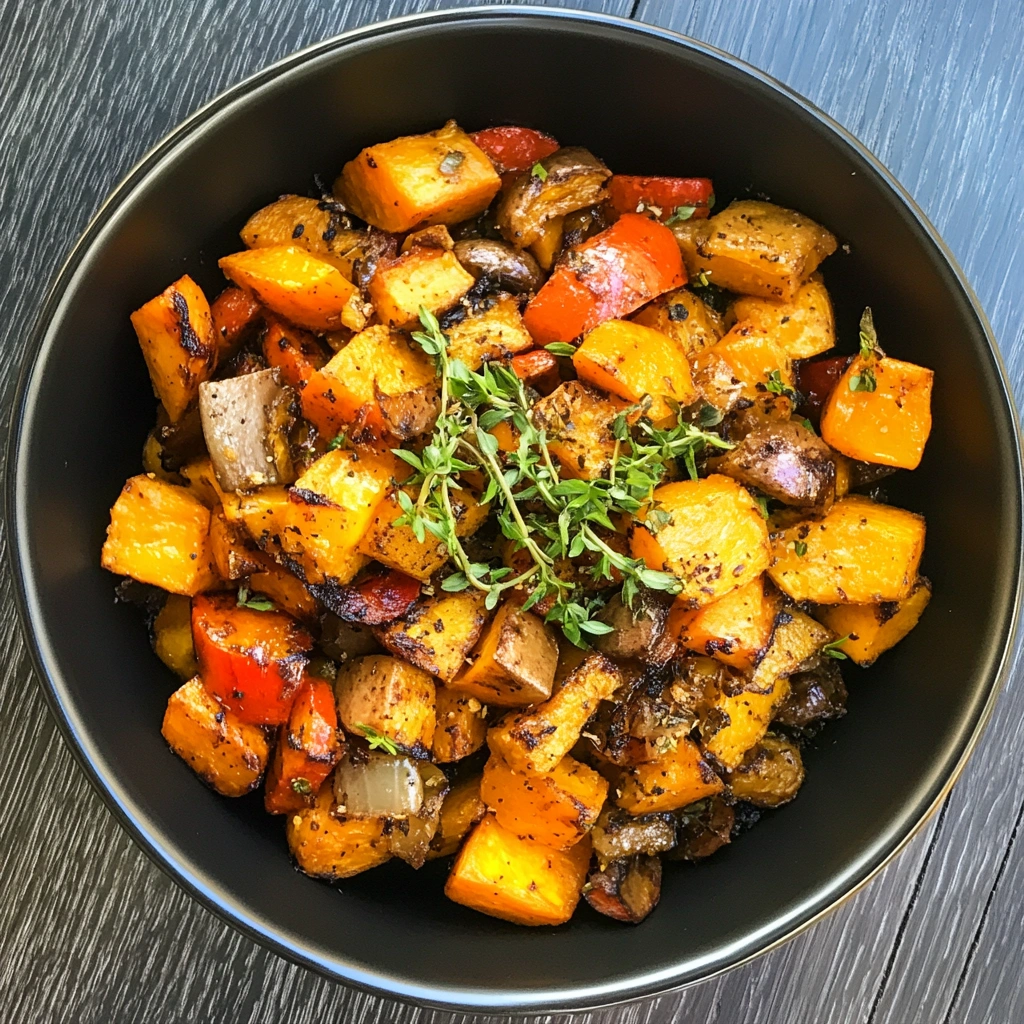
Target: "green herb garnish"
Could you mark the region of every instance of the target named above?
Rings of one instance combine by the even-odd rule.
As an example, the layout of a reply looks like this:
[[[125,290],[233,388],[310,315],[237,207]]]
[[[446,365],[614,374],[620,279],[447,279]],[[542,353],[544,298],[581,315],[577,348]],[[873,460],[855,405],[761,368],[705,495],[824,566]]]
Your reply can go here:
[[[826,656],[838,660],[847,660],[849,656],[838,648],[852,637],[849,633],[845,636],[837,639],[825,645],[821,648],[821,653]]]
[[[796,541],[794,544],[794,551],[798,557],[804,557],[807,552],[807,544],[803,541]]]
[[[781,377],[781,371],[776,369],[769,372],[765,386],[766,390],[770,393],[796,400],[797,396],[795,390],[784,382]]]
[[[388,737],[380,733],[372,727],[363,723],[355,723],[354,727],[363,733],[371,750],[381,749],[386,753],[393,756],[397,755],[399,752],[397,745]]]
[[[546,350],[557,356],[572,357],[576,354],[576,348],[570,344],[562,342],[554,342],[544,346]]]
[[[815,428],[809,419],[805,418],[799,421],[804,428],[813,434],[816,434]]]
[[[710,283],[706,274],[704,271],[700,271],[698,275],[698,279],[700,286],[705,288],[709,287]]]
[[[536,162],[531,169],[531,175],[543,182],[547,180],[548,172],[540,162]]]
[[[884,355],[879,345],[877,334],[873,321],[873,315],[870,307],[866,307],[862,315],[859,326],[859,336],[860,354],[863,360],[867,360]]]
[[[329,451],[333,451],[341,448],[347,443],[347,435],[343,432],[334,436],[328,444],[326,450]]]
[[[755,495],[755,500],[758,506],[760,513],[765,520],[769,520],[770,516],[768,505],[768,498],[763,495]]]
[[[250,593],[247,587],[243,585],[239,587],[237,595],[237,606],[257,611],[271,611],[275,609],[274,602],[265,595],[258,593]]]
[[[874,392],[877,387],[877,383],[874,371],[869,367],[865,367],[861,372],[850,377],[848,386],[851,392]]]
[[[667,227],[675,223],[682,222],[689,220],[696,211],[697,206],[690,206],[683,205],[675,207],[672,213],[664,222]]]
[[[643,516],[654,530],[666,526],[667,516],[651,504],[654,491],[676,459],[681,461],[692,478],[697,476],[696,457],[707,447],[730,449],[732,444],[687,422],[657,429],[645,416],[650,398],[619,412],[612,424],[615,445],[607,476],[591,480],[562,479],[543,430],[536,428],[530,415],[532,403],[520,378],[499,362],[489,362],[476,372],[447,354],[447,340],[433,314],[421,306],[420,319],[424,329],[411,335],[434,360],[441,379],[440,414],[429,442],[419,453],[398,449],[393,451],[415,471],[409,483],[419,489],[415,499],[400,489],[397,493],[402,512],[395,525],[408,525],[420,540],[430,533],[444,543],[457,570],[441,583],[443,591],[457,592],[471,587],[486,593],[485,606],[494,609],[505,591],[518,586],[530,591],[523,607],[527,610],[543,600],[552,602],[545,621],[558,623],[569,640],[584,647],[584,635],[604,633],[604,625],[593,620],[602,603],[582,594],[578,584],[561,578],[555,570],[556,563],[590,552],[594,561],[589,571],[596,580],[623,581],[623,598],[630,606],[640,586],[677,594],[682,586],[677,578],[615,550],[601,534],[615,531],[614,515]],[[458,487],[457,474],[467,471],[482,471],[487,481],[480,502],[494,504],[501,534],[529,556],[531,564],[516,576],[509,567],[473,561],[461,545],[450,492]],[[517,450],[502,456],[491,430],[504,420],[512,423],[521,436]]]
[[[290,785],[293,791],[297,794],[304,796],[309,796],[313,792],[311,784],[307,778],[297,777],[291,780]]]

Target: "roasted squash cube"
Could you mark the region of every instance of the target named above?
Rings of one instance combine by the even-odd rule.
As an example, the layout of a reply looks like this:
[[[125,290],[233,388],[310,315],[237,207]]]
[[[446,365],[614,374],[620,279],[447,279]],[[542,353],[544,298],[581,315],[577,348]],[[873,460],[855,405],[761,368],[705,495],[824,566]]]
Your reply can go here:
[[[464,759],[483,747],[487,735],[486,706],[474,697],[453,690],[445,686],[437,686],[435,706],[436,721],[432,753],[433,760],[438,763],[449,763]]]
[[[851,494],[834,504],[824,519],[798,523],[772,535],[774,561],[768,573],[779,588],[796,602],[810,601],[821,604],[868,604],[907,599],[916,581],[925,538],[925,522],[922,516]]]
[[[365,324],[362,301],[357,288],[331,263],[296,245],[279,245],[243,251],[220,259],[218,266],[231,281],[250,292],[267,308],[295,324],[313,331],[331,331],[343,326],[353,330],[360,330]]]
[[[488,615],[484,606],[485,594],[475,589],[458,593],[441,593],[420,601],[401,619],[378,629],[378,639],[389,651],[446,682],[450,681],[463,666],[484,628]]]
[[[267,596],[281,609],[290,615],[308,624],[316,625],[322,609],[307,587],[293,574],[267,557],[260,569],[249,576],[248,585],[251,591]]]
[[[248,329],[259,323],[264,313],[263,308],[253,296],[236,286],[229,286],[221,292],[210,306],[216,344],[218,348],[218,362],[223,363],[235,353],[246,336]]]
[[[178,420],[187,408],[197,398],[199,385],[210,378],[217,366],[218,351],[209,304],[201,288],[186,274],[156,297],[131,314],[131,321],[138,337],[155,392],[165,408],[172,423]]]
[[[425,583],[447,562],[449,555],[445,544],[428,532],[422,541],[417,539],[411,527],[394,523],[403,513],[394,492],[390,492],[375,508],[370,525],[358,547],[361,554],[405,573]],[[451,500],[457,523],[456,533],[461,538],[468,537],[483,525],[489,513],[489,505],[481,505],[474,494],[468,489],[451,491]]]
[[[178,689],[169,699],[162,724],[162,734],[174,752],[180,757],[212,788],[222,795],[236,797],[248,793],[258,785],[268,761],[269,747],[265,733],[259,726],[245,722],[223,707],[207,692],[199,678],[195,677]]]
[[[655,534],[637,521],[631,528],[630,543],[633,556],[644,559],[648,567],[675,573],[683,586],[678,600],[682,607],[700,608],[753,581],[767,568],[771,557],[767,526],[756,503],[743,487],[726,476],[714,474],[703,479],[672,482],[655,489],[654,502],[672,519]]]
[[[820,607],[815,614],[838,637],[848,637],[839,649],[860,666],[869,666],[877,657],[897,644],[916,626],[931,598],[931,584],[925,577],[919,577],[908,596],[900,601],[871,604],[854,604],[828,605]]]
[[[673,340],[682,350],[689,357],[716,343],[724,333],[723,318],[690,289],[681,288],[659,297],[644,307],[631,318],[634,322],[658,331]]]
[[[190,596],[217,585],[218,579],[213,562],[209,536],[210,511],[185,488],[143,475],[128,479],[111,511],[111,519],[101,556],[103,568],[162,588],[172,593]]]
[[[688,649],[714,658],[726,664],[745,671],[752,670],[761,658],[771,642],[780,605],[778,596],[765,577],[760,577],[698,610],[687,609],[685,601],[673,607],[667,629],[678,636],[680,644]]]
[[[430,429],[436,417],[437,397],[436,373],[432,363],[423,351],[385,326],[377,325],[360,332],[321,369],[310,376],[301,395],[303,415],[316,425],[322,435],[330,437],[345,430],[353,440],[371,439],[389,433],[400,439],[410,438]]]
[[[546,700],[551,694],[558,657],[558,646],[551,629],[536,615],[524,611],[508,601],[498,611],[472,655],[472,663],[449,684],[453,689],[470,694],[484,703],[502,706],[522,706]]]
[[[455,902],[483,913],[522,925],[555,925],[567,922],[571,917],[581,895],[591,855],[589,837],[565,851],[558,851],[529,840],[521,839],[501,826],[492,815],[486,815],[473,830],[460,851],[445,887],[445,894]]]
[[[220,577],[227,581],[239,580],[261,571],[265,568],[268,560],[262,555],[256,544],[242,525],[227,518],[222,509],[218,507],[211,514],[210,540],[213,562]]]
[[[705,274],[714,284],[731,291],[777,300],[792,301],[800,286],[835,249],[838,243],[831,233],[804,215],[770,203],[754,200],[738,200],[704,222],[696,243],[697,258],[690,272],[694,275]]]
[[[384,830],[387,824],[383,818],[350,816],[337,813],[332,786],[329,778],[321,787],[314,804],[286,815],[286,836],[290,852],[300,870],[313,877],[332,881],[347,878],[384,863],[391,858],[390,841]]]
[[[184,680],[192,679],[199,671],[194,648],[191,625],[191,601],[183,595],[170,594],[153,622],[153,648],[160,660],[177,675]]]
[[[268,320],[267,329],[263,337],[262,350],[268,365],[278,369],[282,381],[299,392],[306,388],[309,378],[327,363],[328,358],[324,348],[312,333],[302,330],[273,317]]]
[[[481,796],[501,825],[521,838],[536,841],[559,850],[567,849],[580,841],[594,825],[607,797],[608,781],[590,767],[568,756],[559,761],[550,772],[541,775],[518,773],[497,757],[492,755],[485,766],[481,786]]]
[[[419,323],[419,311],[421,306],[436,314],[442,313],[457,304],[474,283],[474,278],[462,266],[453,253],[437,249],[417,248],[384,265],[380,265],[367,286],[369,296],[381,321],[393,328],[410,328]]]
[[[346,164],[333,188],[356,215],[376,227],[393,232],[405,232],[421,224],[454,224],[483,212],[501,187],[501,181],[490,160],[452,120],[442,128],[427,134],[403,137],[363,149],[356,158]]]
[[[853,459],[900,468],[915,469],[919,465],[931,428],[931,396],[934,371],[906,362],[886,357],[867,361],[858,357],[852,361],[827,398],[821,416],[821,436],[832,448]]]
[[[435,682],[428,673],[396,658],[384,655],[371,655],[351,661],[340,667],[334,684],[339,716],[346,730],[355,735],[365,735],[364,726],[389,739],[404,749],[427,756],[431,748],[435,727]]]
[[[507,359],[516,354],[533,348],[533,340],[523,325],[518,302],[510,296],[503,296],[488,308],[471,314],[447,330],[449,359],[458,359],[472,370],[478,370],[486,361]]]
[[[817,656],[823,647],[835,639],[834,634],[819,622],[795,608],[790,607],[782,610],[777,616],[771,642],[756,666],[750,678],[750,688],[754,690],[768,690],[779,678],[791,676],[808,660]]]
[[[694,742],[684,737],[674,747],[653,760],[634,765],[624,770],[615,801],[616,805],[634,815],[672,811],[720,792],[725,788],[722,781],[703,757],[699,748]]]
[[[734,321],[744,321],[771,335],[792,360],[806,359],[825,352],[834,347],[836,338],[834,314],[830,298],[820,273],[814,273],[799,287],[791,301],[781,301],[741,295],[732,305],[730,315]]]
[[[685,351],[671,338],[654,329],[627,320],[608,320],[587,333],[573,358],[574,367],[581,379],[630,402],[637,402],[646,395],[651,397],[648,415],[656,425],[675,421],[674,406],[684,406],[693,402],[697,397]]]
[[[477,774],[463,779],[453,785],[443,802],[437,831],[431,842],[431,850],[427,857],[431,859],[450,855],[455,853],[462,841],[476,823],[482,819],[486,812],[486,806],[480,797],[481,776]]]
[[[585,479],[593,479],[607,475],[615,449],[614,419],[627,404],[620,399],[607,396],[579,381],[568,381],[534,404],[531,414],[535,426],[545,431],[550,452],[558,461],[566,476]]]
[[[760,741],[767,731],[774,714],[791,691],[789,677],[778,678],[767,692],[745,691],[733,694],[721,693],[702,718],[701,731],[703,748],[726,768],[733,769],[739,765],[748,751]]]
[[[570,670],[559,687],[548,700],[528,711],[511,713],[488,731],[488,747],[515,770],[527,773],[543,773],[551,771],[576,744],[586,723],[596,712],[601,701],[610,699],[624,681],[621,670],[604,655],[590,654]]]

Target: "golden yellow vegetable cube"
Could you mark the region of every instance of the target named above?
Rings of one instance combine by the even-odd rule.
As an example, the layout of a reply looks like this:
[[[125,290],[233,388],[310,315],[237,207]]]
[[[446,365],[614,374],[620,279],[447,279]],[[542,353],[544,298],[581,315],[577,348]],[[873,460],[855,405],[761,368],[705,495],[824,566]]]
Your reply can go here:
[[[437,315],[456,305],[474,283],[474,278],[462,266],[453,253],[437,249],[419,248],[414,249],[388,264],[379,267],[367,286],[370,299],[380,320],[393,328],[410,328],[418,324],[420,306]]]

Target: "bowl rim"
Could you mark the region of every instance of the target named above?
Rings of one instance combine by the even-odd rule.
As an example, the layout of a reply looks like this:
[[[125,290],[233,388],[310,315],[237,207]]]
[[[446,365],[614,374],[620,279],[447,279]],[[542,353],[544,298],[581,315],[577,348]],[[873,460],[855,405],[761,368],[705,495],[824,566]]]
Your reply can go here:
[[[37,681],[64,738],[88,780],[123,829],[154,864],[216,917],[286,960],[363,991],[408,1003],[456,1011],[486,1011],[519,1014],[556,1010],[591,1010],[675,991],[709,980],[752,960],[789,941],[856,894],[904,849],[944,800],[962,772],[988,722],[1008,674],[1017,633],[1024,582],[1020,556],[1024,531],[1024,485],[1019,417],[1001,352],[981,304],[954,256],[922,210],[890,171],[849,131],[789,86],[726,51],[671,30],[605,13],[517,4],[493,4],[412,14],[356,27],[302,48],[249,75],[203,104],[145,152],[109,193],[81,233],[53,280],[35,321],[18,378],[6,448],[5,517],[13,533],[7,548],[19,619]],[[986,695],[947,775],[917,805],[903,833],[835,893],[804,907],[795,922],[755,949],[724,954],[717,965],[686,978],[682,963],[667,972],[636,974],[601,984],[525,990],[428,985],[360,968],[285,938],[237,901],[202,879],[202,872],[168,852],[161,832],[145,826],[143,814],[113,777],[97,768],[88,735],[66,704],[61,669],[44,648],[34,624],[43,617],[34,599],[24,511],[25,467],[22,444],[52,321],[74,276],[109,221],[138,184],[160,169],[161,162],[217,115],[296,68],[360,42],[407,29],[477,20],[529,18],[598,26],[673,45],[710,58],[754,80],[799,109],[855,152],[900,200],[944,262],[961,290],[986,340],[1004,407],[996,415],[1009,421],[1015,486],[1009,497],[1016,505],[1014,583],[1003,623],[1001,649],[988,674]]]

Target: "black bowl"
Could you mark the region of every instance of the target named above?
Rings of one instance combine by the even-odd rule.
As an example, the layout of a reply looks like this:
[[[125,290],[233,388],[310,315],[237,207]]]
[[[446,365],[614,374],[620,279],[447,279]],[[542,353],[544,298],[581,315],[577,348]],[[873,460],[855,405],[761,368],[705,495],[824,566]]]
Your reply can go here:
[[[992,706],[1016,617],[1021,543],[1021,471],[1014,414],[992,337],[970,289],[934,231],[892,178],[857,143],[810,105],[738,61],[670,33],[604,17],[507,8],[416,17],[361,30],[303,51],[239,85],[189,119],[137,166],[104,206],[63,269],[43,312],[13,431],[7,510],[24,620],[48,700],[87,773],[139,846],[211,910],[283,955],[344,981],[411,1000],[454,1007],[541,1008],[593,1006],[689,983],[734,965],[789,937],[862,885],[904,844],[955,780]],[[532,931],[482,917],[444,899],[442,864],[415,873],[398,863],[349,881],[336,892],[293,871],[279,821],[263,814],[259,798],[227,801],[207,790],[167,749],[158,732],[163,706],[175,683],[154,657],[136,613],[113,602],[114,579],[97,565],[109,508],[126,476],[135,472],[154,403],[127,314],[186,270],[213,293],[221,284],[215,258],[238,248],[237,231],[250,211],[284,191],[302,192],[369,142],[436,127],[451,116],[468,128],[511,122],[542,127],[564,141],[587,145],[620,172],[711,175],[721,198],[763,193],[828,225],[846,245],[824,267],[844,339],[854,339],[860,308],[872,304],[883,340],[897,355],[935,368],[934,430],[922,468],[893,484],[891,499],[928,516],[926,567],[936,594],[918,630],[870,671],[854,673],[848,714],[807,755],[808,778],[799,798],[706,863],[668,868],[660,908],[639,928],[625,928],[582,909],[568,926]]]

